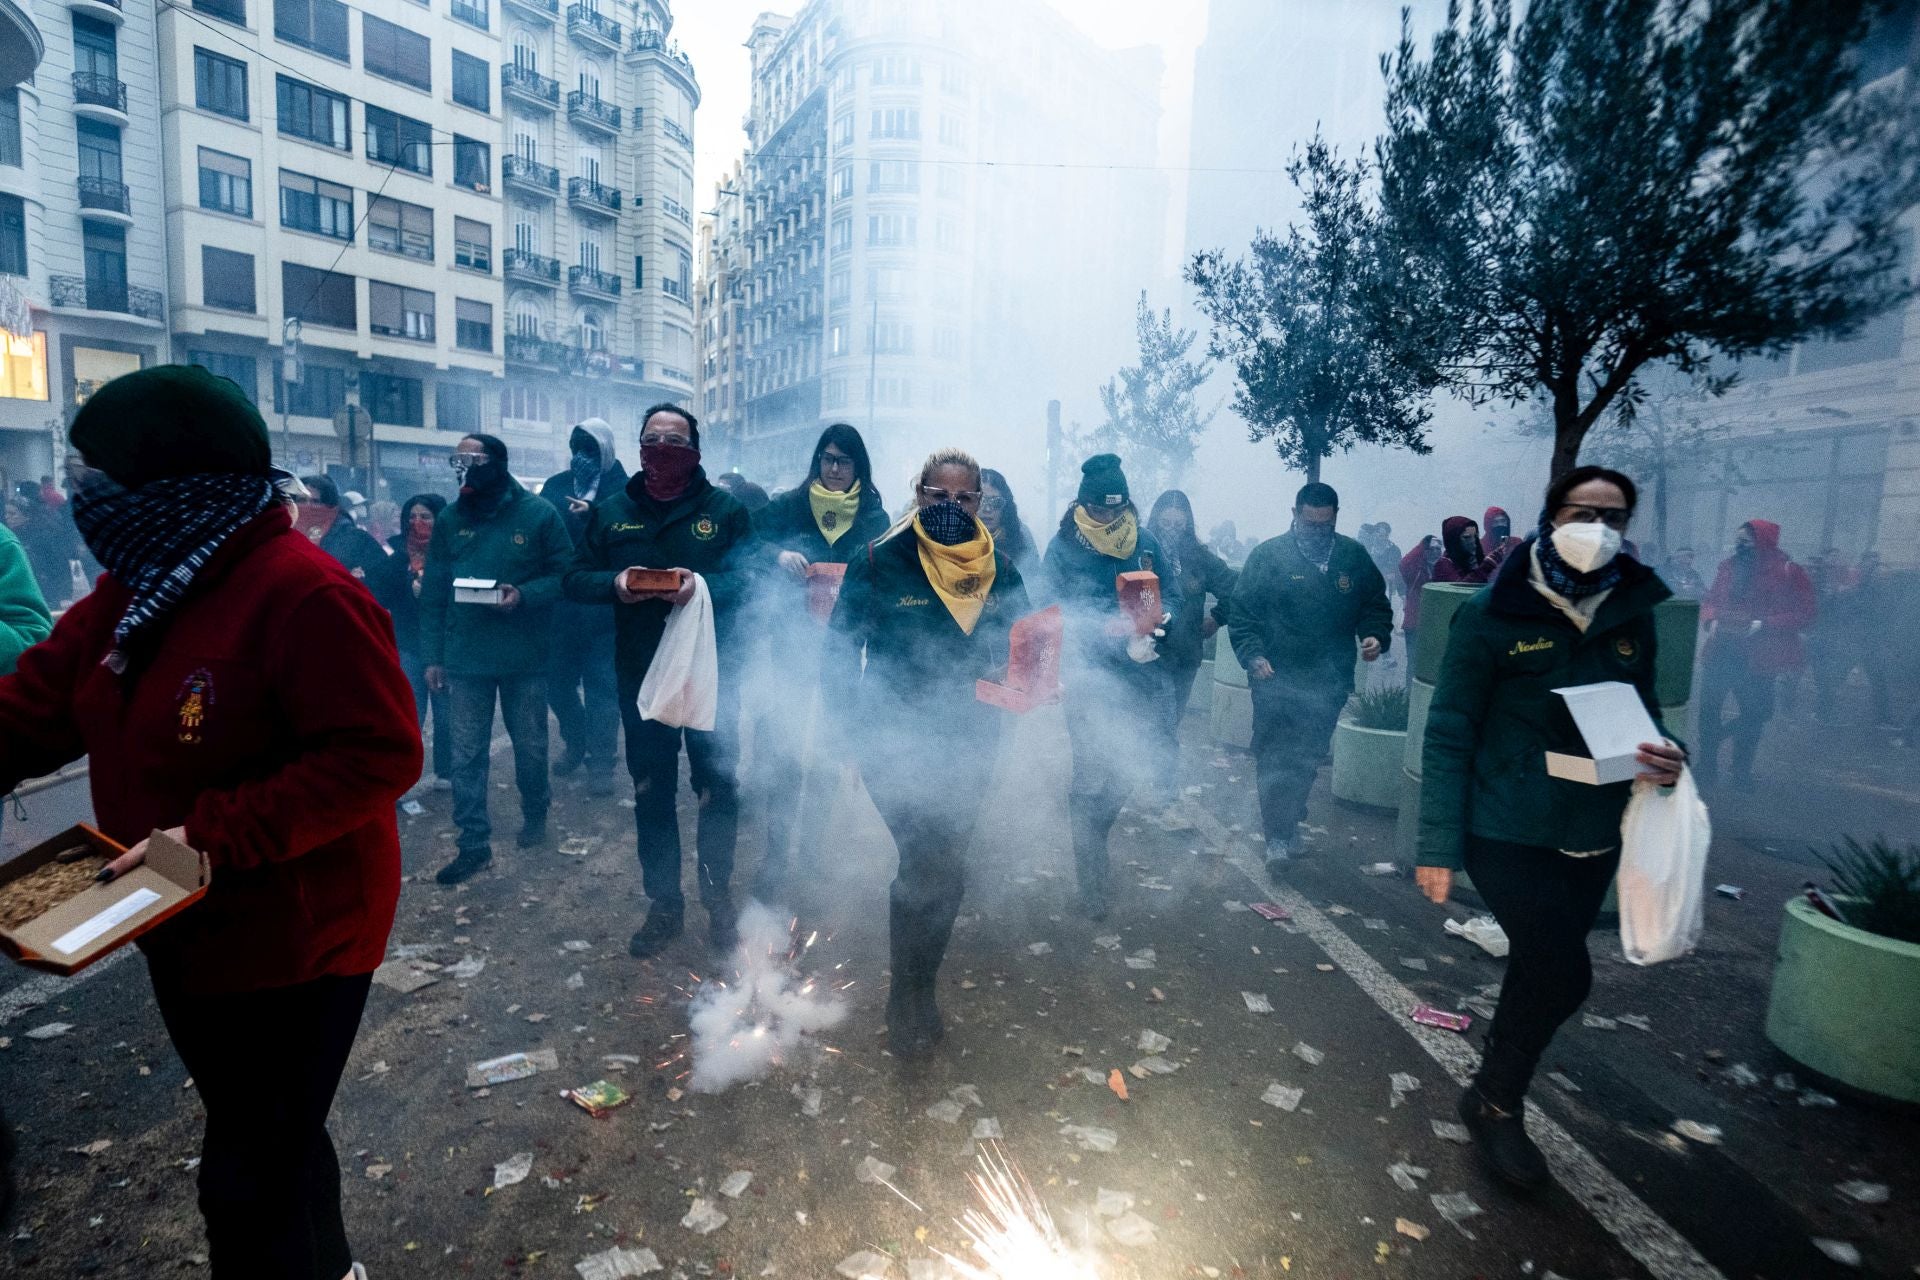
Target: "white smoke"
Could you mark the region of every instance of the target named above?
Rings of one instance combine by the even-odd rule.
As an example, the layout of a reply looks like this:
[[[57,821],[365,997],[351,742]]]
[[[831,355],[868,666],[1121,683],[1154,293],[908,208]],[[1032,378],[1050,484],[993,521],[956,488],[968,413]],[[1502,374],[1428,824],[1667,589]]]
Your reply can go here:
[[[806,1050],[813,1035],[840,1024],[848,1012],[845,1002],[833,996],[825,980],[800,974],[796,959],[805,954],[806,944],[795,940],[788,919],[753,901],[739,917],[740,942],[732,960],[732,976],[706,983],[691,1003],[692,1067],[689,1085],[694,1092],[718,1093],[740,1082],[759,1079]]]

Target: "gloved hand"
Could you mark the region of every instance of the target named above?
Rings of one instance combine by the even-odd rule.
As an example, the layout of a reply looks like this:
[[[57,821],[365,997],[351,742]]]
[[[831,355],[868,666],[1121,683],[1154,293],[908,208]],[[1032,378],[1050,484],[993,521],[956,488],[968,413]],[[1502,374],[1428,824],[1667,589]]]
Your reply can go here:
[[[1165,638],[1167,625],[1171,619],[1171,614],[1163,614],[1160,624],[1151,634],[1131,637],[1127,644],[1127,654],[1132,661],[1143,664],[1157,660],[1160,656],[1159,642]]]

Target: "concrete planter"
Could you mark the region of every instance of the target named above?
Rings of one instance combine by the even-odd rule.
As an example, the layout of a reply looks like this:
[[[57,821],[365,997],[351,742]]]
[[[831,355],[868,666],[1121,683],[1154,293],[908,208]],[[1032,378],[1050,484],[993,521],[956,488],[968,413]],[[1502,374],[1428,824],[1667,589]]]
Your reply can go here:
[[[1253,710],[1247,674],[1235,655],[1227,628],[1216,633],[1212,670],[1210,721],[1211,737],[1216,744],[1243,749],[1249,748],[1252,734]]]
[[[1400,804],[1406,731],[1363,728],[1344,718],[1337,723],[1332,740],[1331,790],[1336,798],[1351,803],[1388,810],[1397,809]]]
[[[1796,1062],[1848,1088],[1908,1103],[1920,1103],[1920,945],[1878,936],[1827,918],[1799,897],[1788,901],[1778,943],[1765,1029],[1768,1039]]]

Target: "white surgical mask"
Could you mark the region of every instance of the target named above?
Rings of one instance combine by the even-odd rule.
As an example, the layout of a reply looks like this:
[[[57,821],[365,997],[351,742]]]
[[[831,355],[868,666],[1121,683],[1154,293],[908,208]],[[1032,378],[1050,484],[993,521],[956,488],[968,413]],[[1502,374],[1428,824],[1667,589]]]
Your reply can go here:
[[[1611,562],[1621,549],[1623,541],[1621,533],[1604,524],[1598,522],[1567,524],[1554,527],[1551,534],[1553,546],[1561,559],[1578,572],[1591,573],[1603,568]]]

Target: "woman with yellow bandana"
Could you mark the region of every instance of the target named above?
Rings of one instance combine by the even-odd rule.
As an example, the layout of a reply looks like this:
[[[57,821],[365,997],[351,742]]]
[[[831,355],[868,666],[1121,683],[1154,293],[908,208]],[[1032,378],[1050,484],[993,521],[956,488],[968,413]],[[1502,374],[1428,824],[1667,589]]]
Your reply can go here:
[[[1110,906],[1108,838],[1119,813],[1135,789],[1172,780],[1156,777],[1157,741],[1170,714],[1174,686],[1167,664],[1157,662],[1164,626],[1153,635],[1139,636],[1119,606],[1116,583],[1119,574],[1140,571],[1159,574],[1162,606],[1169,614],[1180,606],[1179,586],[1152,534],[1141,527],[1119,456],[1104,453],[1086,460],[1076,501],[1068,508],[1044,559],[1049,591],[1064,609],[1066,630],[1063,670],[1065,705],[1073,762],[1069,812],[1081,908],[1092,920],[1104,920]]]
[[[964,452],[946,449],[928,458],[915,485],[915,509],[852,560],[830,624],[822,680],[823,708],[837,740],[846,743],[899,850],[898,872],[890,888],[891,984],[887,1009],[890,1048],[901,1057],[923,1056],[944,1034],[934,988],[965,888],[964,857],[993,774],[1002,712],[975,700],[974,683],[1007,662],[1008,630],[1030,607],[1019,571],[996,547],[977,515],[981,496],[980,467]]]
[[[804,482],[777,496],[754,517],[757,536],[776,551],[781,572],[767,583],[755,610],[756,642],[755,687],[752,698],[755,771],[752,787],[759,794],[767,844],[753,892],[765,901],[778,901],[783,895],[796,824],[807,779],[806,755],[821,626],[808,612],[807,582],[815,564],[842,565],[887,531],[890,522],[872,478],[869,455],[860,433],[848,423],[834,423],[819,436]]]

